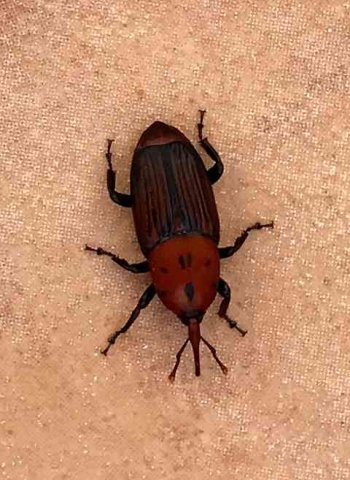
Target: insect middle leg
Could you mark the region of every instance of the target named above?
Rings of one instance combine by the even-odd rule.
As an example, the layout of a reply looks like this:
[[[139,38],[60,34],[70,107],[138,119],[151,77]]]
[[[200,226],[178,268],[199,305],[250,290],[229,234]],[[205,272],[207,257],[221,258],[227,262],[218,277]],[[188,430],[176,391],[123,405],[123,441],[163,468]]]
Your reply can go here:
[[[108,139],[107,142],[108,142],[107,147],[106,157],[108,165],[107,174],[107,187],[111,200],[115,203],[124,207],[132,207],[132,200],[131,195],[121,193],[115,190],[115,184],[116,174],[112,166],[112,155],[111,148],[113,140]]]
[[[110,257],[112,261],[116,263],[123,268],[133,273],[145,273],[149,271],[149,265],[147,261],[136,263],[130,264],[127,260],[123,259],[112,253],[107,251],[100,247],[95,248],[85,245],[85,250],[93,252],[100,256],[103,255]]]
[[[206,110],[199,110],[200,115],[200,119],[197,125],[198,129],[199,142],[206,152],[215,163],[215,165],[210,168],[207,172],[208,178],[212,185],[222,176],[224,170],[224,166],[221,159],[219,155],[212,145],[209,142],[207,138],[203,138],[203,134],[204,124],[203,122]]]
[[[140,314],[141,310],[147,307],[154,297],[156,292],[155,288],[153,284],[150,284],[144,292],[139,300],[137,305],[131,314],[128,320],[121,329],[118,330],[114,333],[108,338],[108,343],[107,347],[100,352],[104,355],[108,355],[107,354],[110,348],[115,342],[118,336],[126,332],[131,326]]]
[[[245,229],[239,237],[234,242],[233,246],[223,247],[219,247],[219,255],[221,259],[230,257],[240,249],[248,237],[249,233],[254,230],[259,230],[265,228],[274,228],[274,223],[273,221],[267,224],[263,224],[257,223],[252,226]]]

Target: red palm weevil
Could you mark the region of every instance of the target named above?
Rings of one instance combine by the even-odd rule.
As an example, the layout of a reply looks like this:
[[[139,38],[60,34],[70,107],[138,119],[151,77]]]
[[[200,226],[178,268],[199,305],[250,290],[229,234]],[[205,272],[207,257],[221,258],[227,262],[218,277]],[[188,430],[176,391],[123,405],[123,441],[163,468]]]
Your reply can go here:
[[[200,375],[199,343],[202,339],[225,375],[228,370],[218,357],[215,348],[201,335],[200,326],[205,313],[218,293],[223,298],[218,315],[226,320],[230,328],[235,328],[243,337],[247,332],[226,314],[231,298],[230,286],[220,276],[220,260],[231,256],[241,248],[251,231],[274,227],[272,222],[265,224],[257,223],[244,230],[231,246],[218,248],[220,233],[219,219],[212,186],[222,176],[224,167],[219,155],[203,134],[205,111],[200,110],[200,120],[197,125],[200,144],[215,164],[207,170],[199,154],[185,135],[175,127],[156,121],[143,132],[134,151],[130,177],[131,194],[120,193],[115,188],[116,175],[112,165],[112,140],[108,140],[106,158],[108,163],[107,176],[107,187],[111,200],[121,206],[132,209],[135,228],[140,248],[146,258],[143,262],[131,264],[118,256],[99,247],[95,248],[86,245],[86,250],[110,257],[116,264],[133,273],[150,273],[153,282],[145,290],[124,326],[109,337],[107,346],[102,352],[105,356],[119,335],[129,330],[143,308],[147,307],[156,294],[167,308],[173,312],[188,329],[188,337],[176,355],[176,363],[168,379],[173,381],[183,352],[189,340],[193,350],[196,376]]]

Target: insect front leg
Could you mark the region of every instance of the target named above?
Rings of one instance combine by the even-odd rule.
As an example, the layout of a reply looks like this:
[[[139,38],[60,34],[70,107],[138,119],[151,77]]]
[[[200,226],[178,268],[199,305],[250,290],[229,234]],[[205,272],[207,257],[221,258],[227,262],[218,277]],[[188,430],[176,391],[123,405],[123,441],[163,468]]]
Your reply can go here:
[[[235,253],[241,248],[248,237],[249,233],[254,230],[259,230],[265,228],[274,228],[274,223],[273,221],[267,224],[263,224],[257,223],[252,226],[245,229],[239,237],[234,242],[233,246],[225,247],[219,247],[219,255],[221,259],[227,258],[231,256]]]

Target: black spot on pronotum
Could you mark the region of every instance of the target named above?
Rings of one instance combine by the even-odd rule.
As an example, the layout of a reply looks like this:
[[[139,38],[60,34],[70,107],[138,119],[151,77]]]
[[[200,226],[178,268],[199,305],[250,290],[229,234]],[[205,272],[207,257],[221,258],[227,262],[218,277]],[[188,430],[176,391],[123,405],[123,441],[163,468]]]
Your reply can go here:
[[[195,291],[194,287],[191,281],[185,285],[184,290],[186,295],[190,302],[191,301],[192,301],[194,297]]]
[[[184,269],[192,266],[192,257],[191,253],[187,253],[186,255],[180,255],[178,259],[180,265],[182,269]]]
[[[179,263],[181,268],[184,269],[186,268],[185,261],[185,259],[183,255],[180,255],[178,259]]]
[[[166,267],[162,267],[161,265],[160,270],[161,272],[166,274],[167,272],[168,274],[168,269]]]

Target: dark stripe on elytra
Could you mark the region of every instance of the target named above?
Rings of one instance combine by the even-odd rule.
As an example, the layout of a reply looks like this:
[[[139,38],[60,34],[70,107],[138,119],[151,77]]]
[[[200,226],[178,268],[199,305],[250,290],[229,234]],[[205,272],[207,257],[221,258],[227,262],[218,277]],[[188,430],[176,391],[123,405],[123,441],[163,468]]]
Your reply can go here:
[[[186,295],[190,302],[191,301],[192,301],[194,297],[195,291],[194,287],[192,283],[193,282],[190,282],[186,284],[184,288],[184,291]]]
[[[176,154],[178,158],[178,162],[172,162],[172,167],[175,183],[177,185],[178,195],[178,212],[177,212],[180,222],[182,226],[186,231],[190,231],[193,229],[191,209],[186,200],[186,189],[181,179],[181,173],[185,170],[186,172],[186,165],[187,159],[184,155],[183,148],[178,144],[174,144],[174,148],[176,148]]]
[[[183,199],[184,195],[178,177],[178,171],[181,166],[183,158],[183,149],[176,143],[172,145],[172,154],[179,159],[176,163],[170,160],[169,153],[164,149],[162,159],[166,177],[168,192],[171,204],[171,221],[172,229],[176,230],[180,225],[186,231],[191,231],[191,222],[190,220],[191,216],[188,210],[188,206],[184,204]]]
[[[196,221],[193,217],[194,203],[192,196],[192,186],[190,189],[188,184],[189,182],[187,166],[188,160],[186,157],[186,162],[181,162],[178,166],[182,168],[177,168],[177,171],[176,171],[179,184],[182,194],[182,199],[184,206],[184,208],[187,212],[188,227],[190,232],[198,230]]]

